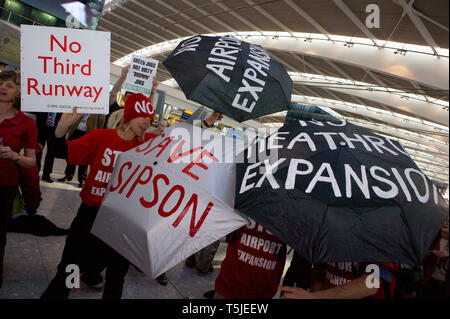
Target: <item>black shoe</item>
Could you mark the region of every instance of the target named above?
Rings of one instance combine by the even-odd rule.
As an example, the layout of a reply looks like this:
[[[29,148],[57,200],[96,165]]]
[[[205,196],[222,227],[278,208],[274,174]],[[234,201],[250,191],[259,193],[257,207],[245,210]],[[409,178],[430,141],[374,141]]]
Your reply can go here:
[[[156,279],[159,284],[164,286],[167,285],[168,281],[168,280],[165,273],[162,274],[156,278]]]
[[[189,257],[188,257],[185,262],[185,265],[189,268],[194,268],[196,263],[195,262],[195,256],[193,255]]]
[[[69,181],[68,177],[64,176],[64,177],[57,179],[57,182],[62,182],[63,183],[67,181]]]
[[[80,182],[78,185],[78,188],[83,188],[84,184],[84,182]]]
[[[83,273],[80,278],[82,281],[90,287],[93,288],[101,288],[103,285],[103,279],[102,275],[97,273],[91,274],[87,273]]]
[[[215,291],[216,290],[210,290],[212,291],[208,291],[203,294],[203,296],[207,299],[214,299]]]
[[[53,183],[55,181],[48,175],[44,175],[46,176],[42,176],[42,180],[49,183]]]

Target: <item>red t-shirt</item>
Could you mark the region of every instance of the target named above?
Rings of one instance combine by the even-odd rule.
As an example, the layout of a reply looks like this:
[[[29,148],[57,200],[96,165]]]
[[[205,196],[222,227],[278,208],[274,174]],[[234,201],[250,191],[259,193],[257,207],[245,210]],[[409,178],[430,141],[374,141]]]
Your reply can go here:
[[[91,131],[80,138],[72,141],[67,141],[68,151],[67,162],[71,165],[90,165],[90,171],[80,195],[83,203],[89,206],[93,206],[100,207],[105,192],[119,154],[134,148],[141,144],[137,138],[128,141],[119,137],[117,129],[97,129]],[[145,133],[145,141],[156,135],[152,133]]]
[[[327,262],[325,265],[325,276],[324,289],[329,289],[335,287],[344,285],[348,283],[362,275],[358,273],[358,263],[350,262]],[[385,290],[384,284],[387,284],[380,279],[380,287],[377,292],[374,296],[370,297],[372,299],[386,299]],[[390,293],[392,299],[394,289],[395,282],[393,276],[391,274]],[[391,264],[379,264],[392,270],[395,267]]]
[[[22,112],[18,112],[14,118],[3,120],[0,124],[0,135],[3,139],[3,145],[8,146],[15,152],[19,153],[23,149],[36,149],[37,141],[37,128],[35,122],[29,117]],[[14,186],[18,185],[19,168],[17,163],[11,160],[5,159],[0,159],[0,186]]]
[[[277,238],[255,222],[250,219],[250,223],[236,231],[234,241],[228,245],[226,256],[221,265],[220,273],[215,282],[215,288],[218,293],[229,299],[271,299],[276,293],[278,289],[284,268],[286,257],[286,245]]]

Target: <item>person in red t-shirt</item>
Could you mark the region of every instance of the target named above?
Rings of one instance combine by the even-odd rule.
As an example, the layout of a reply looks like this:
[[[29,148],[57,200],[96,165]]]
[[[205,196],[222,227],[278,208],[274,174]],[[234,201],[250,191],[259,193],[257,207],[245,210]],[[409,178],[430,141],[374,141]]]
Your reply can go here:
[[[435,240],[430,251],[427,252],[424,259],[424,271],[425,277],[424,288],[425,298],[438,299],[444,299],[449,297],[449,279],[448,275],[449,271],[449,219],[447,219],[441,228],[439,234]]]
[[[123,122],[119,129],[95,129],[78,139],[64,142],[65,147],[59,147],[64,154],[58,154],[58,157],[66,157],[69,165],[90,165],[90,171],[80,194],[82,202],[77,214],[71,225],[57,273],[41,297],[43,299],[59,299],[68,298],[70,290],[66,285],[66,279],[68,275],[66,267],[72,264],[79,266],[81,270],[88,268],[85,256],[91,254],[91,250],[95,248],[95,253],[102,258],[106,269],[105,285],[102,299],[121,299],[124,279],[129,267],[129,262],[123,257],[90,233],[91,229],[107,188],[109,177],[113,171],[115,162],[119,154],[135,147],[157,135],[150,133],[145,133],[154,117],[154,109],[149,99],[141,94],[134,94],[128,97],[125,105]],[[83,115],[77,114],[75,109],[72,114],[63,114],[59,122],[55,132],[56,137],[63,138],[71,125]]]
[[[281,291],[284,292],[281,298],[286,299],[361,299],[365,298],[378,299],[391,299],[393,295],[395,284],[395,280],[393,272],[397,265],[389,264],[371,264],[351,262],[329,262],[319,265],[315,265],[311,275],[311,290],[307,291],[301,288],[288,287],[286,286],[281,287]]]
[[[35,151],[37,143],[37,129],[33,120],[20,111],[20,82],[19,75],[13,71],[5,71],[0,73],[0,288],[2,285],[4,251],[6,244],[7,223],[12,213],[14,199],[17,189],[19,173],[19,167],[27,168],[31,168],[36,165]],[[23,148],[24,154],[20,155]]]
[[[232,238],[229,243],[224,261],[222,262],[220,272],[215,282],[215,298],[219,299],[223,298],[232,299],[272,299],[277,292],[284,269],[286,257],[286,245],[275,236],[254,221],[250,219],[249,224],[239,229],[232,234]]]

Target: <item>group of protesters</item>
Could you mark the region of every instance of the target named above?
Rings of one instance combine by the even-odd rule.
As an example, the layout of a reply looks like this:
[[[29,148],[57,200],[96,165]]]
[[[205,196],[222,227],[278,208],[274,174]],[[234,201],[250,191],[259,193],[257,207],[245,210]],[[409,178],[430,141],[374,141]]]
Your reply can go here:
[[[2,71],[0,75],[0,290],[3,278],[3,263],[7,229],[17,191],[20,186],[28,214],[36,214],[41,198],[39,187],[39,175],[42,149],[47,145],[47,153],[41,179],[50,183],[54,182],[51,176],[54,158],[66,158],[67,164],[64,177],[59,182],[71,181],[78,164],[78,185],[81,189],[80,197],[82,202],[70,228],[56,275],[42,295],[42,299],[61,299],[69,297],[70,290],[66,285],[66,267],[71,264],[77,264],[83,274],[82,279],[93,285],[103,281],[102,273],[105,269],[103,299],[121,299],[125,277],[130,265],[129,261],[96,237],[90,232],[103,199],[104,192],[94,193],[92,189],[106,189],[108,181],[95,179],[98,172],[113,173],[115,160],[102,161],[104,153],[108,150],[114,156],[137,146],[162,132],[167,126],[162,120],[154,127],[155,111],[153,107],[139,114],[134,107],[135,103],[152,104],[158,83],[155,79],[150,97],[139,94],[125,93],[123,108],[116,100],[129,68],[124,68],[110,95],[110,111],[108,115],[98,115],[78,114],[76,108],[69,114],[44,113],[26,114],[20,111],[20,84],[19,73],[15,71]],[[404,265],[379,263],[333,262],[322,264],[312,264],[294,251],[290,266],[280,287],[286,263],[289,247],[261,225],[250,219],[248,224],[226,236],[227,250],[215,283],[215,290],[204,293],[206,298],[249,299],[273,298],[279,293],[281,298],[318,299],[345,298],[407,299],[416,298],[448,298],[448,219],[442,227],[433,245],[425,257],[423,266],[414,268]],[[212,261],[219,245],[219,240],[186,260],[186,265],[202,274],[213,271]],[[203,129],[208,129],[223,116],[219,112],[214,112],[201,123]],[[379,268],[379,282],[372,285],[367,285],[370,266]],[[167,277],[163,274],[156,279],[161,285],[167,285]]]

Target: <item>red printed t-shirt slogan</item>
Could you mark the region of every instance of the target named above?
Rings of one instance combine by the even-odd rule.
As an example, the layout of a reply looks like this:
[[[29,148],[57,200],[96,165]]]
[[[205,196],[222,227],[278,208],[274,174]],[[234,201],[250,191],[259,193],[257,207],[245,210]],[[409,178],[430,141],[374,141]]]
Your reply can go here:
[[[27,81],[27,91],[28,95],[34,94],[54,97],[59,96],[84,97],[92,100],[93,103],[96,103],[104,87],[76,85],[63,85],[58,83],[50,84],[40,84],[36,78],[29,77]],[[88,59],[85,64],[72,63],[69,58],[63,59],[59,59],[55,56],[37,56],[38,62],[42,67],[43,74],[63,75],[82,75],[88,77],[92,77],[92,60]],[[81,44],[75,41],[71,42],[66,35],[61,39],[57,39],[54,35],[50,35],[49,44],[51,52],[59,51],[59,54],[63,53],[82,54],[83,48]]]

